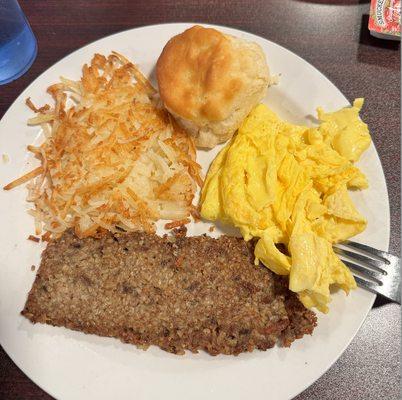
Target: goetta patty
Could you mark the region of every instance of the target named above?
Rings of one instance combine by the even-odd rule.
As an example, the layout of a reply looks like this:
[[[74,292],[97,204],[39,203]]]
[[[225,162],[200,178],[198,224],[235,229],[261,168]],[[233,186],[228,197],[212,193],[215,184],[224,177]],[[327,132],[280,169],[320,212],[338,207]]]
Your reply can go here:
[[[266,267],[253,265],[253,246],[238,238],[225,236],[216,239],[205,236],[191,237],[161,237],[152,234],[136,233],[114,235],[109,234],[101,238],[78,238],[69,230],[59,239],[50,242],[43,253],[40,267],[22,314],[32,321],[65,327],[87,333],[116,338],[143,348],[153,345],[172,353],[183,354],[187,349],[195,353],[202,349],[212,355],[223,354],[238,354],[256,349],[265,350],[272,347],[278,342],[288,347],[295,339],[312,333],[316,323],[316,315],[303,306],[294,294],[287,289],[287,279],[273,274]]]

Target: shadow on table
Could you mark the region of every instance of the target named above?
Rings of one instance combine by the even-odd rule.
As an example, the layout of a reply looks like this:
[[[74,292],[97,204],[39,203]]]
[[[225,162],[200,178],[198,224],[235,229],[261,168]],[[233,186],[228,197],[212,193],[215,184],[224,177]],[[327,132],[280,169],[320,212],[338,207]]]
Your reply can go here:
[[[384,39],[380,39],[372,36],[368,28],[369,15],[363,14],[361,18],[358,49],[357,56],[358,62],[377,65],[383,67],[394,70],[400,70],[400,63],[390,63],[387,54],[387,50],[392,51],[398,51],[400,48],[400,41],[396,41]],[[373,49],[382,49],[385,51],[378,52]]]
[[[387,299],[386,298],[379,295],[377,295],[377,297],[373,305],[373,308],[375,308],[383,306],[387,304],[391,304],[392,302]]]

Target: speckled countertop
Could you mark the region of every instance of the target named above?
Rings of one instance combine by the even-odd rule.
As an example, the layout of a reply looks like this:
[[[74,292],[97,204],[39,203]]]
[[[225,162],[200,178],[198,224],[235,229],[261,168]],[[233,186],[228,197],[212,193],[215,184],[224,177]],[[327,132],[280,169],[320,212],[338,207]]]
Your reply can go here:
[[[362,399],[369,400],[397,400],[401,398],[400,385],[401,381],[400,368],[400,322],[401,310],[399,305],[393,304],[389,304],[373,308],[362,327],[352,342],[337,362],[317,381],[294,400],[332,400],[336,399],[349,400],[358,400]]]
[[[42,72],[62,57],[90,42],[113,33],[138,26],[166,22],[197,21],[225,25],[248,31],[274,41],[301,56],[321,71],[351,100],[357,97],[364,97],[367,101],[361,117],[368,123],[383,166],[390,198],[391,232],[390,251],[399,255],[400,248],[400,44],[371,37],[367,29],[369,6],[368,0],[197,0],[153,0],[141,1],[119,0],[39,0],[33,1],[21,0],[20,3],[30,21],[39,43],[38,57],[29,72],[13,83],[0,87],[0,118],[22,90]],[[358,334],[338,361],[314,384],[295,399],[299,400],[378,400],[398,400],[400,396],[400,306],[378,299]],[[52,399],[24,375],[0,348],[0,400]]]

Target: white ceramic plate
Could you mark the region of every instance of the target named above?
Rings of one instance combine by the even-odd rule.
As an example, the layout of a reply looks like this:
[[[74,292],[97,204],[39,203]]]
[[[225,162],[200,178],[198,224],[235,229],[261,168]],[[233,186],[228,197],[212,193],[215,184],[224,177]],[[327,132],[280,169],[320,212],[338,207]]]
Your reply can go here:
[[[290,399],[314,382],[336,361],[355,335],[372,305],[375,296],[359,289],[347,297],[341,292],[335,294],[329,315],[319,315],[317,328],[312,336],[296,341],[290,349],[275,348],[265,352],[256,351],[236,357],[224,356],[211,357],[204,353],[176,356],[152,347],[146,352],[111,338],[103,338],[39,324],[35,326],[19,315],[37,272],[31,272],[31,265],[39,265],[41,246],[26,239],[33,230],[33,222],[26,213],[25,188],[20,187],[10,192],[0,191],[0,208],[2,212],[2,228],[0,232],[0,343],[15,363],[37,384],[57,399],[175,399],[284,399]],[[138,64],[141,70],[152,77],[156,60],[167,40],[191,24],[165,24],[134,29],[107,37],[78,50],[57,63],[38,78],[21,94],[0,122],[0,151],[10,157],[9,163],[0,162],[1,186],[30,169],[36,162],[27,156],[26,145],[38,139],[38,128],[28,128],[25,121],[32,115],[23,102],[29,96],[39,105],[51,100],[45,93],[47,87],[61,76],[79,78],[82,65],[90,60],[95,52],[107,54],[112,50],[120,52]],[[283,117],[291,121],[308,124],[318,105],[330,111],[348,105],[348,101],[336,87],[316,69],[295,54],[265,39],[237,30],[221,27],[222,31],[257,42],[264,48],[272,73],[281,75],[280,84],[269,89],[265,102]],[[356,239],[387,251],[389,239],[389,212],[387,191],[381,164],[374,146],[370,146],[359,164],[370,180],[370,189],[353,194],[357,206],[369,221],[367,230]],[[198,159],[205,171],[218,150],[198,153]],[[207,230],[208,225],[196,224],[190,230],[190,234],[200,234]]]

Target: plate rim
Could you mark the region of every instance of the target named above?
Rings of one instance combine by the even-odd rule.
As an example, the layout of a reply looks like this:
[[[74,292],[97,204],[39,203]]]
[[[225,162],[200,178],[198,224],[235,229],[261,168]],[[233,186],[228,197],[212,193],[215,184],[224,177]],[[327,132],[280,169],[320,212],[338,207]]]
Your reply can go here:
[[[36,81],[43,77],[49,70],[76,53],[92,45],[109,38],[140,29],[149,28],[154,28],[166,26],[177,26],[182,25],[185,29],[190,25],[200,25],[217,29],[222,28],[244,33],[255,38],[269,42],[270,44],[278,47],[305,63],[317,72],[340,93],[350,105],[349,99],[343,93],[327,76],[311,63],[293,51],[265,37],[246,30],[227,25],[206,23],[198,21],[182,21],[180,22],[173,22],[149,24],[143,24],[116,32],[107,35],[94,40],[68,53],[49,66],[29,83],[17,96],[7,109],[0,120],[0,130],[3,120],[6,119],[11,109],[21,98],[25,93],[29,91]],[[352,337],[347,340],[341,351],[333,361],[316,376],[304,384],[290,399],[295,397],[304,391],[324,375],[339,359],[348,347],[360,329],[373,305],[377,295],[373,293],[363,318]],[[19,369],[33,382],[44,391],[56,399],[61,399],[51,391],[45,388],[41,383],[31,377],[20,364],[15,361],[14,352],[9,352],[1,342],[0,337],[0,344],[5,352]],[[386,196],[386,206],[388,214],[388,221],[390,224],[390,207],[388,186],[380,156],[373,141],[373,146],[381,166],[381,174],[385,184]],[[389,249],[391,230],[391,225],[388,231],[386,246],[387,250]]]

